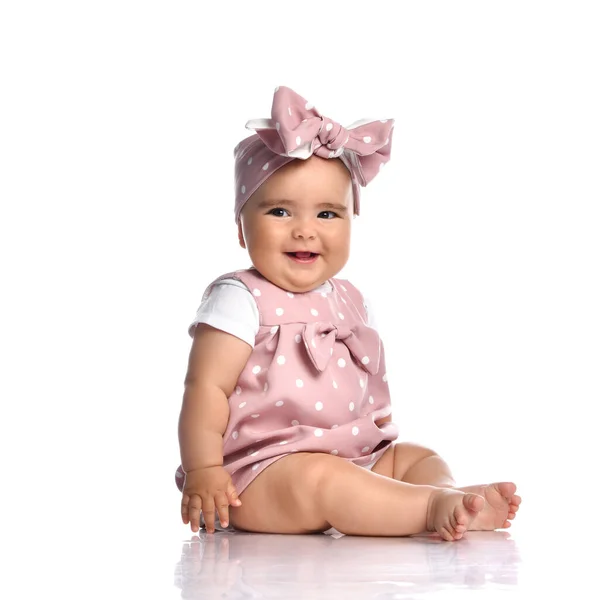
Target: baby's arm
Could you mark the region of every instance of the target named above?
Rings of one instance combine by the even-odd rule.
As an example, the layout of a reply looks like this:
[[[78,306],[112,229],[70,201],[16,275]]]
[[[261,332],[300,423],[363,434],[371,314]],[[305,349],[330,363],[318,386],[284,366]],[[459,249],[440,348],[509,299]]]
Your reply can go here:
[[[196,328],[190,353],[183,400],[179,423],[179,439],[182,468],[186,474],[182,502],[182,519],[185,524],[191,521],[193,531],[198,531],[200,511],[203,512],[208,532],[213,529],[215,504],[220,518],[225,526],[228,519],[228,506],[235,493],[230,477],[223,468],[223,435],[227,427],[229,416],[228,400],[251,353],[252,349],[248,344],[234,336],[204,324],[199,324]]]

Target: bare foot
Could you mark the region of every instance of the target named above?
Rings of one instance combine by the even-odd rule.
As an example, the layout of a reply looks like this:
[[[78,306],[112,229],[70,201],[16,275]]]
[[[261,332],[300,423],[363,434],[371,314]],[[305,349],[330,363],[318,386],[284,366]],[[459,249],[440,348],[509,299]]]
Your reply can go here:
[[[441,489],[432,493],[428,504],[426,525],[428,531],[436,531],[445,541],[453,541],[461,539],[467,530],[472,529],[472,525],[486,504],[484,498],[476,493],[467,493],[454,489]]]
[[[493,530],[501,528],[507,528],[511,526],[510,521],[515,518],[521,502],[521,497],[515,494],[516,490],[516,485],[511,482],[501,482],[489,484],[479,485],[456,488],[458,490],[467,493],[472,493],[482,496],[485,500],[483,508],[472,521],[468,530]]]

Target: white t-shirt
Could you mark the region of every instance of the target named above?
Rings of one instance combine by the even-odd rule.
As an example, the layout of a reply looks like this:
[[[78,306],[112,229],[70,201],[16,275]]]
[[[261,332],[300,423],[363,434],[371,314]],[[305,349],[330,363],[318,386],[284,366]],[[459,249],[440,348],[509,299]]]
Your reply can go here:
[[[237,337],[254,347],[255,339],[259,329],[259,315],[256,302],[251,292],[241,281],[229,278],[221,280],[214,285],[209,295],[202,303],[198,309],[195,319],[188,329],[189,335],[193,337],[195,328],[198,323],[204,323]],[[367,324],[376,329],[372,311],[368,302],[363,294],[367,316]],[[328,281],[310,293],[330,292],[333,288]]]

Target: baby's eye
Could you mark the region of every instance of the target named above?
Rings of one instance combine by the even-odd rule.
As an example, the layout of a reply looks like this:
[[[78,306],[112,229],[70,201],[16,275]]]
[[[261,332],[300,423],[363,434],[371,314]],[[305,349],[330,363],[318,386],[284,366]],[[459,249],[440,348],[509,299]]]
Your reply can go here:
[[[283,208],[274,208],[270,210],[269,210],[268,214],[271,214],[275,216],[280,217],[289,216],[289,214],[287,210]]]
[[[336,213],[332,211],[323,211],[318,214],[319,218],[323,218],[328,220],[331,219],[338,217],[337,213]]]

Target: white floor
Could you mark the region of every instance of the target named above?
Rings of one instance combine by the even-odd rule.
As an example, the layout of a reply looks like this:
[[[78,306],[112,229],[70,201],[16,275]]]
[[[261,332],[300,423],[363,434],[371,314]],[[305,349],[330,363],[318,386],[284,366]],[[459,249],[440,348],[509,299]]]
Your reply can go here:
[[[428,536],[407,539],[344,537],[336,540],[326,536],[284,536],[239,534],[207,535],[195,536],[182,546],[182,556],[175,569],[175,586],[180,589],[182,598],[390,598],[431,594],[443,590],[457,593],[466,590],[486,593],[518,590],[522,579],[523,561],[517,541],[505,532],[479,532],[470,535],[460,543],[449,544]]]
[[[325,536],[285,536],[232,533],[192,536],[181,545],[181,556],[174,567],[174,585],[177,590],[171,597],[194,598],[387,599],[432,597],[443,591],[445,598],[540,597],[539,593],[587,591],[586,598],[594,595],[586,583],[594,574],[584,570],[584,561],[578,562],[576,554],[583,550],[586,559],[591,557],[581,546],[572,546],[572,536],[539,538],[515,526],[514,531],[472,532],[458,543],[446,543],[433,536],[422,536],[404,539],[344,537],[337,539]]]
[[[223,599],[267,598],[280,599],[393,599],[438,597],[441,591],[444,598],[497,598],[596,597],[598,552],[597,531],[585,527],[594,524],[580,521],[580,511],[570,512],[567,508],[568,494],[556,490],[545,508],[539,495],[523,502],[522,514],[510,531],[472,532],[459,542],[448,543],[429,535],[406,538],[366,538],[346,536],[336,539],[326,535],[296,536],[250,534],[242,532],[192,535],[176,520],[157,519],[155,525],[146,522],[144,508],[137,520],[135,506],[123,504],[123,513],[92,519],[57,522],[49,517],[37,530],[21,527],[22,535],[2,545],[0,596],[3,600],[53,598],[70,600],[75,598],[128,600]]]

